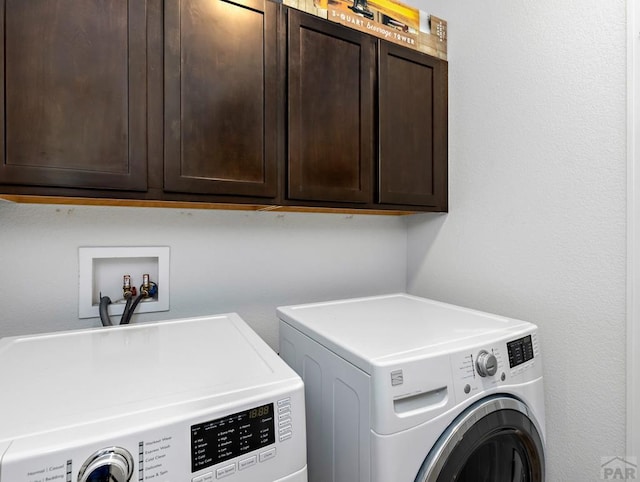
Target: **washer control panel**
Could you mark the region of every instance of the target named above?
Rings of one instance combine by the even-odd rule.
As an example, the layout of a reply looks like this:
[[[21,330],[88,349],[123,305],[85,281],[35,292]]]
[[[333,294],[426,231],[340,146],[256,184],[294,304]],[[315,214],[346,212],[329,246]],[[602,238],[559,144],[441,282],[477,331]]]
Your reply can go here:
[[[277,480],[304,466],[306,446],[305,441],[303,388],[301,384],[299,389],[251,404],[240,404],[237,411],[216,410],[196,416],[187,414],[184,418],[168,423],[148,425],[155,417],[151,415],[135,429],[135,420],[130,432],[104,436],[109,428],[92,426],[69,429],[69,433],[46,434],[38,439],[40,446],[35,447],[32,440],[22,439],[14,441],[4,454],[0,466],[0,482],[156,482],[213,482],[219,480]],[[76,441],[75,446],[59,442]],[[161,415],[155,420],[165,420]],[[95,438],[98,433],[105,438]]]
[[[192,478],[192,482],[206,482],[227,477],[277,457],[275,441],[283,442],[293,436],[293,424],[291,414],[291,397],[277,400],[276,404],[270,403],[258,406],[220,418],[191,426],[191,460],[193,473],[220,464],[215,470]]]
[[[191,426],[191,455],[192,473],[245,454],[274,443],[275,439],[274,404],[270,403],[224,417]]]

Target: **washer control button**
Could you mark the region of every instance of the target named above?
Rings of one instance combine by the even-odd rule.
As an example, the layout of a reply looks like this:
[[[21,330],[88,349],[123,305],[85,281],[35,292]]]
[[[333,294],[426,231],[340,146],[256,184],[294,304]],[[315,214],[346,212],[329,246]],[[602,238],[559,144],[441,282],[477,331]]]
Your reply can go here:
[[[278,413],[281,415],[290,413],[291,410],[290,405],[284,405],[278,407]]]
[[[214,481],[214,477],[213,472],[208,472],[204,474],[199,476],[192,479],[191,482],[212,482]]]
[[[243,470],[256,464],[257,464],[257,458],[254,454],[254,456],[241,460],[238,463],[238,468],[239,470]]]
[[[275,447],[259,454],[259,460],[260,462],[264,462],[275,457],[276,453],[276,451]]]
[[[282,416],[284,417],[279,417],[279,419],[278,423],[279,427],[283,427],[286,425],[290,425],[291,423],[291,418],[288,416]]]
[[[235,463],[217,469],[216,472],[216,478],[218,479],[231,475],[236,472],[236,468]]]

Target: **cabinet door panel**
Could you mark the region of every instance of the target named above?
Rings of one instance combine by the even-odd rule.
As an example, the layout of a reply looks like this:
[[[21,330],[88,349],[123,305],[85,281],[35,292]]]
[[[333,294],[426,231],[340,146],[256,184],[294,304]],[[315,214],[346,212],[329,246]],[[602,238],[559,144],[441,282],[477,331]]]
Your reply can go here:
[[[385,42],[380,42],[379,51],[379,203],[446,207],[447,187],[447,84],[446,62],[435,58]]]
[[[165,90],[165,191],[275,197],[277,188],[276,143],[278,133],[276,117],[277,86],[276,47],[277,6],[273,2],[250,0],[238,3],[220,0],[183,0],[166,3]]]
[[[288,26],[289,131],[288,142],[288,197],[292,199],[322,201],[372,202],[373,108],[374,41],[368,36],[289,9]]]
[[[0,167],[0,183],[82,188],[146,190],[146,1],[106,2],[99,0],[5,0],[1,4],[5,20],[2,25],[4,42],[2,69],[2,143],[3,161]]]

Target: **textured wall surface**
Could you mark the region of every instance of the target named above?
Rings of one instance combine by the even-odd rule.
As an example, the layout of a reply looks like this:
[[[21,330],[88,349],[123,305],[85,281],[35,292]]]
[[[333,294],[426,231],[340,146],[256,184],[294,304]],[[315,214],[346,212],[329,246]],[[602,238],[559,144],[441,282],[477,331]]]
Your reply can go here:
[[[349,216],[339,215],[128,208],[15,205],[0,201],[0,337],[4,336],[99,326],[99,319],[78,320],[78,246],[170,246],[170,311],[133,316],[136,322],[236,311],[274,348],[278,346],[278,329],[275,308],[280,305],[389,292],[404,291],[406,287],[406,224],[403,218],[383,216]]]
[[[473,1],[423,0],[412,4],[449,21],[450,115],[450,214],[412,216],[408,232],[408,288],[413,293],[535,322],[540,326],[545,372],[549,482],[600,481],[601,456],[625,455],[625,234],[626,172],[625,1]]]

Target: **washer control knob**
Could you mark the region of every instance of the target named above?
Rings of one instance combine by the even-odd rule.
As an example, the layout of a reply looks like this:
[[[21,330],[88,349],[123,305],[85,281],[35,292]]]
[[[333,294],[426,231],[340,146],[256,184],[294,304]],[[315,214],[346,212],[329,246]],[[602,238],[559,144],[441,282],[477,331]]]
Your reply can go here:
[[[114,446],[97,451],[85,461],[78,474],[78,482],[101,482],[105,481],[114,482],[129,482],[134,470],[134,463],[133,458],[129,452],[123,448]]]
[[[497,372],[497,360],[495,356],[491,353],[490,353],[485,350],[481,350],[477,357],[476,364],[477,372],[481,377],[492,376]]]

